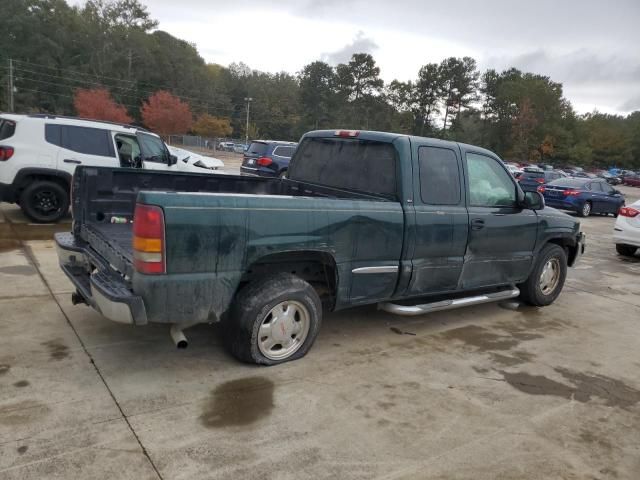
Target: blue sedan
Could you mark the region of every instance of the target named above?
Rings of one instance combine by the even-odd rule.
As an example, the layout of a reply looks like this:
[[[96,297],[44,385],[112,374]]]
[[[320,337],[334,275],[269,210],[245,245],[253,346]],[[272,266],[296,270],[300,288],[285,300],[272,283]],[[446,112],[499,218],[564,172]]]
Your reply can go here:
[[[624,196],[617,190],[611,187],[604,179],[596,178],[562,178],[538,187],[538,191],[544,195],[546,205],[560,209],[573,211],[582,217],[587,217],[593,213],[606,214],[610,213],[617,217],[619,209],[625,204]]]

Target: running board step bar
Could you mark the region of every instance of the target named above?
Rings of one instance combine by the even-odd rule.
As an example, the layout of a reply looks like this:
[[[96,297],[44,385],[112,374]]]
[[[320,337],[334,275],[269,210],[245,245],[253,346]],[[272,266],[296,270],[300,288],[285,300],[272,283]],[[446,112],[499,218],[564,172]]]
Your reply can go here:
[[[418,305],[402,305],[391,303],[382,303],[378,304],[378,308],[387,312],[394,314],[408,316],[414,316],[439,311],[492,302],[501,301],[517,297],[520,293],[519,289],[514,287],[513,289],[506,290],[493,293],[479,295],[470,297],[448,300]]]

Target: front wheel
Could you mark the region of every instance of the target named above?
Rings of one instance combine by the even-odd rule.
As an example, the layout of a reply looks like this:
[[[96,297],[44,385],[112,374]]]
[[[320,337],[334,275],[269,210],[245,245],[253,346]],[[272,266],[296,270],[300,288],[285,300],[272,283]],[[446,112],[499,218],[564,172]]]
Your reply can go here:
[[[519,285],[521,292],[520,296],[526,303],[536,306],[544,306],[549,305],[554,302],[562,290],[566,278],[567,268],[567,256],[565,250],[561,247],[555,244],[547,244],[541,251],[538,256],[534,268],[529,277],[523,284]]]
[[[273,365],[301,358],[309,351],[320,329],[322,314],[321,301],[313,286],[293,274],[281,273],[263,277],[250,283],[241,290],[235,298],[231,313],[225,324],[226,343],[232,354],[241,361],[266,365]]]
[[[583,205],[581,209],[579,210],[578,215],[581,217],[587,217],[591,214],[592,208],[592,204],[588,201],[583,204]]]
[[[69,194],[60,184],[51,181],[43,180],[41,181],[35,181],[27,186],[22,192],[20,196],[20,206],[27,217],[33,221],[39,223],[51,223],[56,222],[64,217],[68,211],[69,207]]]
[[[616,250],[618,254],[622,256],[626,256],[630,257],[634,256],[637,249],[637,247],[631,245],[621,244],[616,244]]]

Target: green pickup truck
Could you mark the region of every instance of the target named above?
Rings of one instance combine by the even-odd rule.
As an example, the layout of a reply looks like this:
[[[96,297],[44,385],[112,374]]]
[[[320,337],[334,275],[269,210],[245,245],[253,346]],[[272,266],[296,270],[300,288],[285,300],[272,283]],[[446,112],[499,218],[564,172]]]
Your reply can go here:
[[[73,232],[55,235],[61,267],[77,288],[72,301],[89,305],[111,320],[136,325],[157,322],[171,324],[170,332],[179,348],[188,345],[182,330],[197,323],[221,322],[228,349],[240,360],[269,365],[300,358],[310,349],[319,331],[323,312],[372,303],[394,314],[411,315],[517,297],[536,307],[551,304],[562,291],[568,266],[573,266],[583,253],[585,238],[576,219],[546,206],[537,191],[524,194],[495,153],[471,145],[383,132],[333,130],[305,133],[293,157],[287,179],[157,172],[112,168],[78,167],[72,183]]]

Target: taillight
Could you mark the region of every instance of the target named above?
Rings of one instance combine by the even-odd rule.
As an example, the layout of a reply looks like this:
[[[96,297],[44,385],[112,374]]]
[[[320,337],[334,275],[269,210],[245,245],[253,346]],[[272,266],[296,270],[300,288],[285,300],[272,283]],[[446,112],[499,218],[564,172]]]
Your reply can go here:
[[[273,163],[272,159],[271,159],[267,157],[261,157],[256,160],[256,163],[260,166],[261,166],[265,167],[270,165]]]
[[[537,191],[542,194],[545,192],[545,187],[541,185],[542,186],[537,187]]]
[[[165,230],[163,210],[159,207],[142,204],[137,204],[135,208],[133,227],[133,249],[134,267],[138,272],[146,274],[161,274],[166,273],[165,250]]]
[[[580,195],[581,192],[579,190],[569,189],[567,190],[566,190],[562,193],[566,196],[576,196]]]
[[[621,207],[619,210],[619,215],[626,217],[634,218],[640,214],[640,211],[634,208],[630,207]]]
[[[14,152],[14,148],[12,147],[4,146],[0,146],[0,161],[5,161],[9,159],[13,156]]]
[[[360,132],[356,130],[336,130],[334,134],[336,136],[346,138],[353,138],[358,137],[358,136]]]
[[[541,184],[545,182],[544,178],[536,178],[536,182]]]

